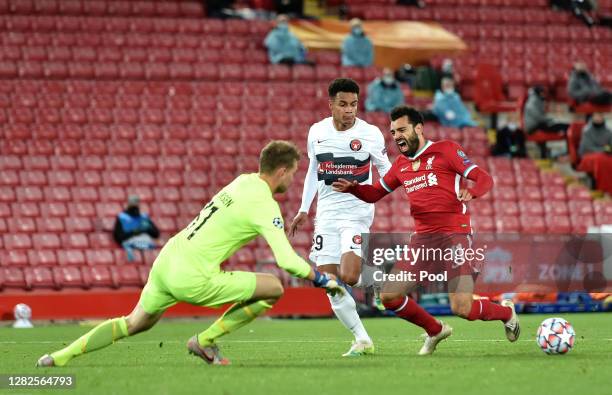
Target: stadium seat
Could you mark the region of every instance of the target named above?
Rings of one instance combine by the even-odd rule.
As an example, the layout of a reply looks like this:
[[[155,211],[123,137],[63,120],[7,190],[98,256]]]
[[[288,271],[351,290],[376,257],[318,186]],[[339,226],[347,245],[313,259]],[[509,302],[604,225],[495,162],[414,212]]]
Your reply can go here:
[[[94,249],[110,249],[116,246],[111,234],[104,232],[96,232],[88,235],[89,241],[89,245]],[[88,260],[89,262],[89,257]]]
[[[114,265],[114,257],[112,253],[109,249],[95,249],[93,250],[87,250],[85,254],[85,258],[88,265],[94,266],[107,265]]]
[[[37,218],[36,220],[37,230],[40,232],[48,232],[61,233],[65,232],[65,227],[63,222],[61,218],[53,217],[55,218],[48,218]],[[5,244],[6,247],[6,241]]]
[[[55,251],[51,250],[38,250],[34,250],[28,251],[28,260],[31,266],[54,266],[58,264],[57,257]]]
[[[117,278],[112,274],[114,274],[108,266],[102,265],[95,265],[91,267],[84,267],[81,269],[84,280],[88,282],[92,287],[99,287],[116,288],[119,286]]]
[[[24,268],[24,277],[26,278],[26,282],[30,287],[35,289],[46,288],[56,288],[56,284],[54,278],[52,270],[47,267],[42,266],[38,267]]]
[[[74,232],[85,233],[92,232],[94,229],[93,223],[91,218],[81,217],[69,217],[65,219],[65,227],[67,232]],[[98,216],[103,217],[102,214]],[[120,211],[116,211],[117,214]]]
[[[558,215],[548,216],[547,215],[546,220],[548,231],[549,233],[558,234],[567,234],[571,233],[572,229],[569,217]]]
[[[122,265],[118,266],[111,266],[111,272],[113,276],[117,279],[117,283],[121,286],[128,286],[141,287],[143,284],[138,269],[133,265]]]
[[[519,218],[516,216],[497,216],[495,221],[496,225],[496,229],[497,233],[516,233],[520,232],[521,228],[521,224]]]
[[[30,289],[31,285],[27,282],[22,270],[18,267],[4,267],[0,269],[0,289],[6,288],[11,289]]]
[[[28,251],[24,249],[20,249],[18,250],[7,250],[1,251],[0,258],[0,264],[5,266],[12,267],[24,267],[29,265],[29,260],[27,255]],[[6,243],[6,237],[4,240],[4,244],[7,249],[10,248]]]
[[[69,233],[61,236],[62,247],[78,249],[87,249],[89,246],[88,240],[85,234],[79,233]]]

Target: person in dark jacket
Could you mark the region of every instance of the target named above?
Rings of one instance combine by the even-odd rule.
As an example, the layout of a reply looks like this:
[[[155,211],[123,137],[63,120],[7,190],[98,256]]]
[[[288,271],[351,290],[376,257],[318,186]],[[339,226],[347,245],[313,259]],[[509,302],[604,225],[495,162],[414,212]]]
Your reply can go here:
[[[612,94],[608,91],[601,87],[599,83],[589,72],[584,62],[576,62],[568,80],[568,95],[578,104],[588,102],[599,105],[608,105],[612,103]]]
[[[114,240],[127,251],[128,261],[134,261],[134,250],[144,250],[157,248],[155,241],[160,236],[160,232],[148,215],[140,212],[139,204],[140,200],[138,196],[133,195],[128,198],[126,209],[117,215],[113,232]]]
[[[579,155],[582,156],[589,153],[600,153],[604,152],[608,153],[612,153],[612,130],[606,126],[605,120],[602,113],[594,113],[589,123],[585,126],[583,130],[579,147]]]
[[[529,89],[528,97],[524,109],[524,124],[525,130],[529,135],[537,130],[549,132],[565,132],[570,124],[558,122],[546,114],[545,105],[545,97],[544,88],[540,86],[535,86]]]

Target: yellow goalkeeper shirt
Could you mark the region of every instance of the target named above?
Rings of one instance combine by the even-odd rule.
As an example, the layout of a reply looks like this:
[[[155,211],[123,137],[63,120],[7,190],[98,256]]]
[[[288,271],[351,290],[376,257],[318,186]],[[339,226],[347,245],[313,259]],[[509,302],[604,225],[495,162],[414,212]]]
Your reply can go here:
[[[187,262],[204,266],[204,270],[212,273],[220,271],[220,265],[237,250],[259,235],[263,236],[272,249],[277,264],[292,275],[303,278],[307,277],[310,271],[310,265],[294,251],[285,234],[283,219],[278,203],[274,199],[269,186],[256,172],[239,176],[215,195],[190,224],[170,240],[174,251],[185,257]]]

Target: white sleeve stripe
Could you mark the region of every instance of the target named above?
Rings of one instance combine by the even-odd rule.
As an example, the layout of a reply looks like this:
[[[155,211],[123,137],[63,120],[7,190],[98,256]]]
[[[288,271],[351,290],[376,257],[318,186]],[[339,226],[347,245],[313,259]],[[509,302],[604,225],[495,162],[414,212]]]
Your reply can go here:
[[[467,178],[468,174],[475,168],[478,166],[475,164],[473,164],[464,171],[463,176],[465,178]]]
[[[386,191],[390,193],[393,192],[386,184],[387,183],[385,183],[383,178],[380,178],[380,183]]]

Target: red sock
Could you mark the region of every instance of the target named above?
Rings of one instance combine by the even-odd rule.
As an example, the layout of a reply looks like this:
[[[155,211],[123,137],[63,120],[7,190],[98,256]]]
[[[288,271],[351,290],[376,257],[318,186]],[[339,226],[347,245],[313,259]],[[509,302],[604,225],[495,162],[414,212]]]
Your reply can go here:
[[[485,299],[473,300],[471,310],[467,318],[469,321],[478,320],[488,321],[497,320],[501,320],[505,322],[509,320],[512,316],[512,309],[506,306],[502,306]]]
[[[385,307],[389,310],[394,311],[397,316],[414,324],[424,329],[430,337],[438,334],[442,329],[442,324],[414,301],[406,296],[403,297],[396,299],[390,302],[384,303]]]

